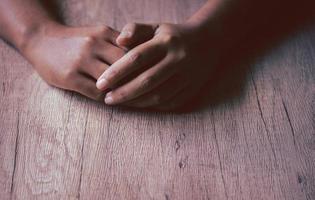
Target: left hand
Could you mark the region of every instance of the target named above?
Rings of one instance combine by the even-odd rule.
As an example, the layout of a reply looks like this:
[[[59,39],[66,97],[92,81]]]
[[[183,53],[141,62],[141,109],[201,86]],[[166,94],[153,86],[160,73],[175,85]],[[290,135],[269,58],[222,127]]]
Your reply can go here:
[[[197,41],[201,39],[194,28],[188,25],[161,24],[157,25],[129,24],[123,29],[120,37],[117,38],[117,43],[126,47],[135,47],[103,73],[97,81],[97,88],[101,90],[112,88],[111,92],[107,93],[105,103],[109,105],[125,105],[130,107],[145,108],[153,108],[161,110],[173,110],[181,107],[195,96],[210,77],[213,66],[213,56],[210,56],[208,51]],[[135,73],[137,76],[126,83],[120,85],[121,81]]]

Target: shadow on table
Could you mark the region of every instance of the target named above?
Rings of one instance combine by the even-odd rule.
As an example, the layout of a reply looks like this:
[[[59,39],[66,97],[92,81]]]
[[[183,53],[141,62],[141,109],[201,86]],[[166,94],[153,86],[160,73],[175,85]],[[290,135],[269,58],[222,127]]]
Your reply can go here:
[[[250,68],[255,62],[257,58],[262,56],[272,48],[276,46],[285,39],[297,33],[305,30],[315,25],[315,3],[304,1],[296,2],[288,1],[284,4],[280,2],[276,7],[279,8],[275,13],[267,17],[255,15],[247,22],[253,24],[250,34],[245,37],[240,44],[224,53],[220,60],[222,61],[218,66],[214,73],[215,75],[205,86],[197,96],[183,107],[177,110],[178,113],[197,111],[206,107],[218,106],[220,104],[238,99],[242,99],[245,93],[248,76],[250,76]],[[264,12],[268,11],[266,4],[266,8],[261,8]],[[242,30],[241,25],[238,29]]]
[[[236,48],[231,48],[220,56],[221,61],[214,72],[214,76],[209,81],[197,96],[180,109],[175,111],[179,113],[197,111],[209,106],[214,106],[237,99],[242,99],[246,89],[246,84],[250,73],[250,68],[258,57],[262,56],[269,50],[277,45],[286,38],[298,32],[307,28],[307,26],[315,24],[315,10],[314,12],[315,3],[309,0],[294,1],[290,0],[280,0],[276,1],[270,0],[266,0],[262,2],[258,11],[256,3],[248,3],[251,5],[243,9],[243,17],[235,16],[235,21],[231,25],[231,30],[240,30],[241,33],[248,29],[247,33],[238,45],[232,45]],[[63,22],[62,12],[60,14],[60,1],[47,0],[44,4],[53,16],[61,22]],[[143,112],[136,109],[122,108],[128,110]],[[251,9],[251,6],[255,7],[257,9]],[[245,2],[251,0],[242,0]],[[232,36],[234,33],[230,33]]]

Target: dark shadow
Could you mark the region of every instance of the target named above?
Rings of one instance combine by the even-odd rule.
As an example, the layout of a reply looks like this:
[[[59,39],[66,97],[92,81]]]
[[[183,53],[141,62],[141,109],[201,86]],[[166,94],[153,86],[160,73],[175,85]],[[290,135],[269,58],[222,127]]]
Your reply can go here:
[[[62,11],[62,1],[60,0],[46,0],[44,1],[40,1],[40,2],[45,9],[46,11],[47,9],[48,14],[57,21],[63,24],[64,24],[64,17]]]
[[[208,106],[216,106],[220,104],[237,98],[241,99],[245,91],[246,81],[250,71],[250,67],[255,61],[258,56],[262,56],[282,42],[282,41],[298,32],[305,30],[307,26],[315,24],[315,3],[311,0],[302,0],[298,1],[286,0],[270,0],[260,1],[244,0],[244,2],[251,2],[248,6],[244,6],[240,16],[235,16],[235,20],[230,25],[231,34],[236,31],[236,34],[241,33],[243,36],[239,43],[232,46],[228,44],[222,44],[228,47],[220,56],[221,61],[214,71],[213,76],[197,96],[191,101],[181,108],[173,111],[179,113],[197,111]],[[62,0],[49,0],[45,1],[41,1],[43,6],[48,10],[49,14],[55,18],[59,22],[64,23],[62,4]],[[149,110],[143,110],[127,108],[120,109],[142,112],[146,112]]]
[[[263,56],[286,39],[315,25],[315,2],[305,0],[299,1],[272,1],[268,0],[260,7],[259,11],[250,12],[250,18],[243,23],[240,24],[237,30],[244,30],[249,26],[250,28],[248,32],[240,42],[232,48],[222,54],[220,63],[215,70],[214,75],[196,97],[181,108],[174,111],[179,113],[197,111],[206,107],[218,105],[236,98],[241,100],[246,88],[246,82],[251,71],[250,67],[255,63],[258,56],[261,57]]]
[[[308,0],[293,1],[291,0],[269,0],[261,1],[243,0],[241,5],[242,9],[239,13],[230,14],[235,18],[228,25],[226,38],[239,34],[239,43],[232,45],[220,41],[225,48],[220,57],[221,62],[216,67],[212,76],[209,81],[194,99],[181,108],[172,112],[179,113],[197,111],[209,106],[215,106],[236,99],[241,99],[246,89],[246,83],[250,71],[250,67],[255,63],[258,56],[261,57],[273,48],[277,46],[287,38],[299,32],[304,30],[309,26],[315,24],[315,2]],[[44,6],[48,9],[50,14],[55,17],[58,21],[63,22],[63,19],[60,7],[62,1],[49,0],[47,1],[42,1]],[[153,111],[148,109],[142,110],[130,108],[120,108],[118,109],[135,112],[144,112]]]

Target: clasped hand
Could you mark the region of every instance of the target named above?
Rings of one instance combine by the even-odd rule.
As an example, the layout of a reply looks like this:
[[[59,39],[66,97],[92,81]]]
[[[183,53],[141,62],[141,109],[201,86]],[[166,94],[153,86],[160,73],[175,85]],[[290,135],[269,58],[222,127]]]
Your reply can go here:
[[[92,99],[105,101],[107,105],[121,105],[140,108],[151,108],[167,110],[175,109],[183,105],[197,93],[207,80],[212,69],[208,62],[209,56],[207,48],[203,48],[201,37],[197,33],[196,29],[188,25],[162,24],[127,24],[120,33],[106,26],[94,27],[71,27],[55,24],[51,26],[46,26],[30,39],[28,43],[20,50],[23,54],[33,65],[42,78],[52,85],[61,88],[77,92]]]
[[[111,105],[121,105],[140,108],[153,108],[163,110],[172,110],[181,107],[193,97],[207,81],[212,68],[209,64],[209,54],[203,46],[194,28],[187,25],[161,24],[156,25],[134,24],[128,24],[123,29],[121,33],[116,40],[117,44],[130,50],[121,58],[112,65],[99,77],[96,85],[99,90],[104,91],[110,89],[111,91],[106,94],[105,103]]]

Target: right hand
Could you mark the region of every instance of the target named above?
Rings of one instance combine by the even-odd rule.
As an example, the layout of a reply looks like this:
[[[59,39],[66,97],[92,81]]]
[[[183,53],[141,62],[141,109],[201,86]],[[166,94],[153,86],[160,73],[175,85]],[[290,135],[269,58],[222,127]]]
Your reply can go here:
[[[54,28],[49,27],[43,29],[34,35],[21,51],[21,52],[31,63],[42,78],[50,85],[64,89],[74,91],[95,100],[103,100],[105,93],[97,89],[95,85],[96,81],[103,72],[113,63],[122,57],[125,53],[125,51],[117,46],[115,41],[119,33],[111,28],[105,26],[91,27],[71,27],[59,26]]]

